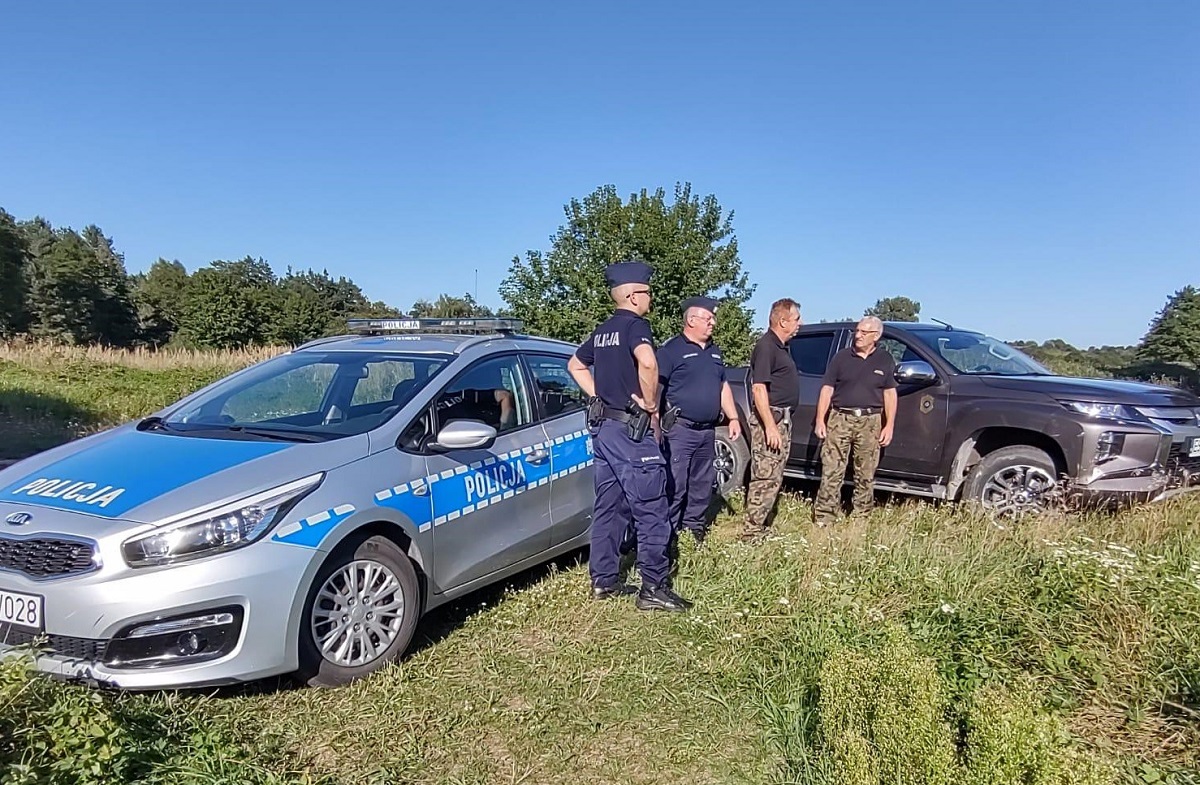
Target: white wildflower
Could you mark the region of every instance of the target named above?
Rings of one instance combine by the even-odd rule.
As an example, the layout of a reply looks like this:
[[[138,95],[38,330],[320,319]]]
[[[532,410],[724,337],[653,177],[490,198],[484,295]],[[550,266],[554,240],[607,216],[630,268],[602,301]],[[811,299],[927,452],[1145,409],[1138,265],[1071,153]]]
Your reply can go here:
[[[954,614],[955,610],[954,606],[949,603],[943,603],[940,609],[942,613],[947,614]]]

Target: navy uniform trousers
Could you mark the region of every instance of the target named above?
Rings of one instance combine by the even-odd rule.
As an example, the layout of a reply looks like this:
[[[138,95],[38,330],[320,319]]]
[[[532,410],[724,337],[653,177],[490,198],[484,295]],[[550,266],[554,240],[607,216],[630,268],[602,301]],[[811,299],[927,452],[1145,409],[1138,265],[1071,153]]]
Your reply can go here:
[[[689,428],[682,422],[677,422],[664,436],[666,457],[669,468],[668,490],[669,508],[668,520],[675,531],[685,528],[693,532],[703,533],[707,529],[706,512],[711,499],[715,477],[715,430],[711,427],[700,429]]]
[[[592,433],[596,497],[591,532],[591,549],[589,567],[593,587],[611,587],[618,583],[620,547],[631,521],[637,540],[637,565],[644,586],[666,585],[669,569],[667,548],[671,532],[668,516],[665,461],[651,430],[640,443],[629,438],[626,424],[606,419]]]

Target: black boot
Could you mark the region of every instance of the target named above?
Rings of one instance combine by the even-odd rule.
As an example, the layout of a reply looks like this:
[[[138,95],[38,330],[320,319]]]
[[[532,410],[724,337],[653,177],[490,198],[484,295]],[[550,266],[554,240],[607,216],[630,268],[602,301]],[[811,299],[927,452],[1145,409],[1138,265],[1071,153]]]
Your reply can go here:
[[[662,610],[674,612],[683,612],[693,607],[693,603],[681,597],[666,585],[650,586],[644,585],[639,592],[635,605],[640,610]]]
[[[593,599],[608,599],[614,597],[618,597],[631,595],[637,591],[634,587],[624,583],[620,583],[610,586],[593,586]]]

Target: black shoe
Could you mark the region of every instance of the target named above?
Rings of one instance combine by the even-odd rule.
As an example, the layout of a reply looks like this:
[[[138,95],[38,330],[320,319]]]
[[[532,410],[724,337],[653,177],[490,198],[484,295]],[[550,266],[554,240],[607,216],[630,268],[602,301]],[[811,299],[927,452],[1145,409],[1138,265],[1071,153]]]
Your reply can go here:
[[[701,529],[689,529],[690,532],[695,541],[697,548],[703,545],[708,535],[707,530]]]
[[[593,599],[608,599],[613,597],[628,596],[633,594],[637,591],[634,587],[624,583],[620,583],[612,586],[594,586],[592,590],[593,595]]]
[[[668,587],[662,585],[658,586],[645,586],[639,591],[635,605],[640,610],[662,610],[674,612],[683,612],[693,607],[693,603],[681,597]]]

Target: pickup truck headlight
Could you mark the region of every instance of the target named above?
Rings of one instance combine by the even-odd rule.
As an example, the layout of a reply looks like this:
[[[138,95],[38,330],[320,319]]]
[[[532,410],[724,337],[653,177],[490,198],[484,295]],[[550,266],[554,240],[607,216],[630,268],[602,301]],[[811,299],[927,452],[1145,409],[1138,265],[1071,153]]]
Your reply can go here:
[[[1131,407],[1122,404],[1102,403],[1086,401],[1060,401],[1066,408],[1094,419],[1122,421],[1143,421],[1146,419]]]
[[[166,564],[208,556],[246,546],[262,538],[289,512],[301,498],[319,485],[324,473],[310,476],[219,507],[185,513],[168,520],[152,531],[131,538],[122,544],[123,557],[132,568]]]

